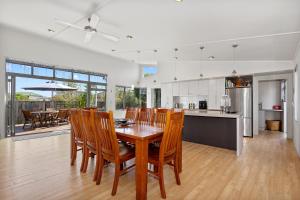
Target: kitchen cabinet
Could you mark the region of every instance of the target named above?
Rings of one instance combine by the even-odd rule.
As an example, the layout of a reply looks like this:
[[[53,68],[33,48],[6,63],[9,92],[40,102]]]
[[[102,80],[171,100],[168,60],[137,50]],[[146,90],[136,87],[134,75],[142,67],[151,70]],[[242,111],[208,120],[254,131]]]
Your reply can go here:
[[[180,96],[179,87],[179,82],[173,82],[172,85],[172,91],[171,89],[172,93],[172,96]]]
[[[173,106],[173,100],[172,87],[172,83],[165,83],[167,84],[162,84],[161,87],[161,106],[167,108],[172,108]]]
[[[222,95],[226,94],[225,93],[225,79],[223,78],[219,78],[221,79],[210,79],[208,83],[208,109],[220,109],[220,103]]]
[[[197,96],[201,95],[200,92],[201,88],[199,88],[199,81],[189,81],[188,84],[189,84],[188,86],[188,90],[189,94],[187,95],[192,96]]]
[[[209,86],[208,88],[209,84],[209,80],[199,80],[198,83],[198,95],[201,96],[208,96]]]
[[[189,94],[189,82],[185,81],[186,82],[179,82],[179,95],[182,96],[188,96]]]

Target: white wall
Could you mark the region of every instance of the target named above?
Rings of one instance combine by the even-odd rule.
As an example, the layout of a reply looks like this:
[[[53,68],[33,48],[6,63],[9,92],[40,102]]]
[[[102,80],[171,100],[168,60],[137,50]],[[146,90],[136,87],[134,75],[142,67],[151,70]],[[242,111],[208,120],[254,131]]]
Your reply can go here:
[[[47,38],[35,35],[4,26],[0,26],[0,103],[0,110],[2,110],[0,117],[0,136],[2,136],[3,138],[5,125],[4,117],[5,103],[5,58],[11,58],[23,61],[29,61],[37,63],[53,65],[65,68],[69,68],[102,73],[108,74],[108,82],[107,105],[109,110],[115,110],[115,85],[136,85],[139,78],[139,66],[133,63],[106,55],[87,50],[71,45]]]
[[[300,156],[300,45],[299,43],[298,53],[297,51],[295,59],[294,61],[296,66],[296,64],[298,65],[298,69],[296,73],[295,74],[295,79],[297,76],[297,80],[295,80],[295,100],[294,104],[295,106],[295,110],[297,109],[298,112],[295,112],[297,115],[294,125],[294,141],[295,147],[297,151],[299,156]]]
[[[281,81],[263,81],[259,83],[259,103],[263,103],[262,104],[263,109],[272,109],[273,105],[281,105]]]

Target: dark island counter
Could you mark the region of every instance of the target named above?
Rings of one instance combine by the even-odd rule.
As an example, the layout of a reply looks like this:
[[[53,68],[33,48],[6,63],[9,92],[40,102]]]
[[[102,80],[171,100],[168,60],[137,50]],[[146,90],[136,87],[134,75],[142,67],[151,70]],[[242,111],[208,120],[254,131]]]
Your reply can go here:
[[[184,123],[183,134],[183,140],[186,141],[191,142],[213,146],[217,147],[224,148],[236,151],[236,155],[240,155],[242,150],[243,138],[241,128],[240,119],[240,115],[236,114],[230,114],[222,113],[219,111],[185,111]]]

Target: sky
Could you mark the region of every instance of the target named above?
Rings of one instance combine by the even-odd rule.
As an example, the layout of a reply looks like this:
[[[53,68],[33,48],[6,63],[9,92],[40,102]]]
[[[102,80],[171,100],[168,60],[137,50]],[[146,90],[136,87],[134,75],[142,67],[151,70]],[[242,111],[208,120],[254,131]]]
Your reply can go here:
[[[51,97],[51,92],[49,91],[41,91],[25,90],[21,88],[34,86],[45,83],[50,80],[41,79],[37,79],[27,78],[17,77],[16,80],[16,92],[31,92],[42,95],[42,96],[47,97]]]
[[[144,66],[143,70],[144,68],[144,74],[156,74],[157,72],[157,67],[149,66]]]

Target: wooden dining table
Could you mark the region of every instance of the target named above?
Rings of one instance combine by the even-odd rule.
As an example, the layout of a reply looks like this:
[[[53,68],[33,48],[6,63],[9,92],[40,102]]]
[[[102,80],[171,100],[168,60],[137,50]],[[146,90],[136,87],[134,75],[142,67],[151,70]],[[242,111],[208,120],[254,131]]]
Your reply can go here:
[[[136,200],[147,200],[147,189],[148,167],[148,147],[149,143],[161,140],[163,135],[163,130],[157,127],[142,125],[135,124],[127,127],[117,128],[116,129],[117,138],[123,141],[129,142],[135,144],[135,150],[136,158],[135,162],[136,166],[135,170],[136,174],[135,178],[136,180]]]
[[[115,129],[118,139],[135,144],[135,148],[136,160],[135,159],[136,167],[135,169],[136,175],[135,179],[136,183],[136,200],[147,200],[147,189],[148,167],[148,149],[149,143],[155,142],[157,141],[161,141],[163,136],[163,129],[153,126],[135,124],[127,127],[117,128]],[[182,168],[181,144],[181,139],[178,147],[179,161],[179,172]]]
[[[32,111],[31,114],[34,115],[39,116],[40,122],[42,127],[43,126],[47,126],[47,124],[45,120],[51,115],[58,113],[58,111],[54,110],[49,110],[47,111]]]
[[[147,200],[147,190],[148,168],[148,149],[149,143],[161,141],[163,136],[163,129],[153,126],[134,124],[131,125],[122,127],[116,127],[115,130],[117,138],[123,141],[128,142],[135,144],[135,152],[136,156],[135,161],[136,166],[135,167],[135,171],[136,193],[136,200]],[[178,148],[179,173],[182,171],[182,141],[180,137]],[[71,127],[71,140],[73,140],[73,131]],[[72,144],[71,146],[71,152],[72,150]],[[73,142],[70,143],[73,144]]]

